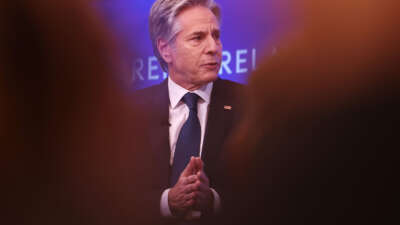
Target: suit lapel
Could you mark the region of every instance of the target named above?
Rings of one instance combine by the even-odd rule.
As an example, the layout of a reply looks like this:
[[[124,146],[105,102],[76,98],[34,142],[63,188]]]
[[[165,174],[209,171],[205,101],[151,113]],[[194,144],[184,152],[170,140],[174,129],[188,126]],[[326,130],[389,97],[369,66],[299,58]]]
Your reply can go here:
[[[211,101],[209,107],[208,117],[205,135],[203,146],[202,154],[202,158],[205,164],[206,173],[210,171],[215,169],[215,164],[218,159],[224,143],[225,139],[226,132],[228,128],[227,126],[232,120],[233,115],[232,111],[224,109],[225,104],[229,97],[224,90],[224,85],[222,80],[218,79],[214,82],[212,93],[211,96]]]

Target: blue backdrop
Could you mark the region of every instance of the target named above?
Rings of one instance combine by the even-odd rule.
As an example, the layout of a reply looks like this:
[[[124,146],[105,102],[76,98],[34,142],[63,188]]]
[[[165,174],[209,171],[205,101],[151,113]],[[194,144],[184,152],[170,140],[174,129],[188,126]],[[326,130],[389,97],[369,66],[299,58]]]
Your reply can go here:
[[[292,24],[292,20],[289,15],[285,13],[285,9],[289,8],[288,4],[289,0],[273,0],[216,0],[222,10],[221,40],[223,44],[223,62],[218,75],[223,78],[242,83],[246,83],[248,77],[257,66],[262,58],[274,53],[276,50],[274,39],[281,33],[288,29]],[[153,0],[103,0],[98,3],[97,7],[108,22],[113,32],[124,47],[125,50],[134,52],[133,56],[129,59],[131,75],[129,79],[132,84],[132,88],[141,88],[153,85],[161,82],[167,76],[162,70],[153,53],[148,30],[148,16]]]

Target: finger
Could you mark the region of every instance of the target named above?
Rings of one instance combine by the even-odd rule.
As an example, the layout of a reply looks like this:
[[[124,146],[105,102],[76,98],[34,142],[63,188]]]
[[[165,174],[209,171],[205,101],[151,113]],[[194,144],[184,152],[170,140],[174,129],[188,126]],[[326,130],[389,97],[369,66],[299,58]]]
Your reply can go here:
[[[190,175],[192,176],[184,177],[183,180],[182,184],[185,185],[191,184],[195,182],[197,182],[195,181],[199,178],[195,175]]]
[[[183,171],[182,170],[181,177],[187,177],[194,174],[195,172],[196,166],[195,168],[196,164],[195,166],[195,161],[194,157],[191,157],[190,161],[189,162]]]
[[[203,183],[201,183],[196,187],[196,191],[203,192],[201,193],[206,193],[210,191],[210,190],[209,186]]]
[[[196,165],[196,171],[200,171],[203,170],[203,162],[200,157],[196,157],[195,159]]]
[[[204,171],[199,171],[196,175],[198,180],[202,181],[201,182],[206,184],[209,185],[209,180]]]
[[[185,201],[188,201],[192,199],[194,200],[196,195],[196,193],[195,192],[191,192],[191,193],[185,195],[184,198]]]
[[[194,199],[196,200],[200,200],[200,201],[204,199],[205,199],[206,195],[206,194],[200,191],[195,191],[194,193],[193,191]]]
[[[209,189],[208,185],[207,185],[203,183],[198,180],[193,184],[189,185],[187,190],[189,194],[189,192],[195,192],[200,191],[204,192],[208,190]]]
[[[194,199],[189,199],[191,200],[186,201],[183,205],[185,208],[193,206],[195,202]]]
[[[196,182],[185,186],[184,190],[182,191],[186,194],[196,191],[198,187],[198,182]]]

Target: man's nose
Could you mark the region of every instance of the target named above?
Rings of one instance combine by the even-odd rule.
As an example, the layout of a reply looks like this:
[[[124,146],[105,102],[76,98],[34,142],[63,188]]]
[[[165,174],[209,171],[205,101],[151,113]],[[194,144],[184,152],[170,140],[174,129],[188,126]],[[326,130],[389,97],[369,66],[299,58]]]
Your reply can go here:
[[[214,55],[221,51],[221,44],[220,40],[215,38],[211,36],[210,35],[207,39],[206,48],[206,53],[212,55]]]

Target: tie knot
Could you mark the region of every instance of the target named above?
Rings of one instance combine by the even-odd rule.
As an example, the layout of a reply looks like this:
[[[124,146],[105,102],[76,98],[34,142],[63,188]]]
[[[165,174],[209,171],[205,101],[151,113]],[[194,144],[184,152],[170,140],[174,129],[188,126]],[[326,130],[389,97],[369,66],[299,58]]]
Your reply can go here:
[[[194,110],[197,111],[197,103],[199,96],[197,94],[188,92],[188,93],[185,94],[182,99],[183,99],[183,102],[187,105],[190,110]]]

